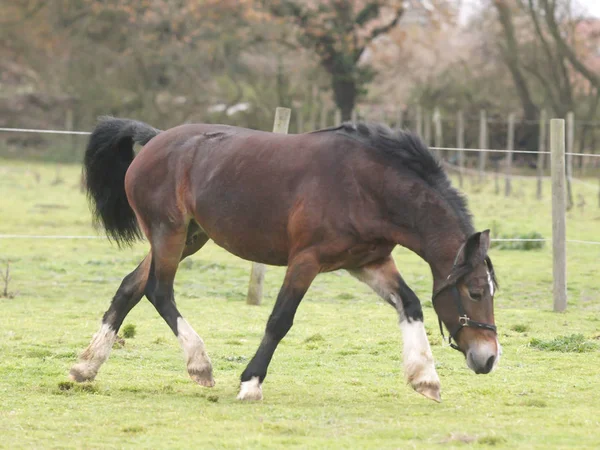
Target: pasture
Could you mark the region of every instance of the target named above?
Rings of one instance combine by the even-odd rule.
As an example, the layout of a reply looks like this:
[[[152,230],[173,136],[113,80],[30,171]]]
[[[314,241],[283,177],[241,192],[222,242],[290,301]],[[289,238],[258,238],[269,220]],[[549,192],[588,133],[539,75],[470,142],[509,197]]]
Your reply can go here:
[[[259,403],[240,403],[236,399],[240,373],[256,349],[283,276],[283,268],[268,268],[263,306],[245,305],[250,264],[210,244],[180,265],[174,292],[181,312],[203,338],[214,366],[215,388],[201,388],[189,380],[179,343],[148,301],[143,300],[124,321],[135,326],[136,333],[116,346],[94,382],[77,386],[66,381],[69,369],[89,341],[121,280],[147,254],[146,242],[123,251],[103,240],[0,239],[0,270],[10,261],[9,297],[0,299],[0,447],[13,448],[448,448],[460,447],[533,448],[600,448],[600,280],[598,276],[600,246],[568,244],[568,310],[560,314],[552,313],[552,255],[550,245],[532,251],[492,249],[491,254],[501,287],[495,298],[496,322],[504,354],[495,373],[477,376],[467,368],[463,356],[442,343],[431,301],[431,278],[428,266],[407,250],[395,250],[397,265],[424,305],[425,321],[442,385],[442,404],[437,404],[413,392],[403,379],[400,332],[396,313],[365,286],[343,272],[319,276],[300,305],[295,324],[276,352],[263,388],[265,399]],[[62,166],[59,178],[53,164],[0,161],[0,234],[93,235],[87,203],[79,188],[80,166]],[[535,201],[535,180],[513,180],[514,198],[495,197],[491,179],[484,186],[465,185],[477,229],[489,228],[502,235],[536,233],[551,238],[550,184],[545,184],[544,202]],[[586,209],[574,208],[568,215],[568,239],[600,241],[600,215],[594,187],[573,185],[575,195],[582,194],[586,200]]]

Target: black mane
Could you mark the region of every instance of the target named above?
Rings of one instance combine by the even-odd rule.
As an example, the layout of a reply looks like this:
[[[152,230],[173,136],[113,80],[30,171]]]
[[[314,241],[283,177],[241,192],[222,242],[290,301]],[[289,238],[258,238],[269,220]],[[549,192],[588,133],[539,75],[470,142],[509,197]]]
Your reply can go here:
[[[391,164],[404,171],[408,171],[424,181],[430,186],[437,191],[458,216],[464,231],[468,236],[474,232],[471,215],[469,211],[466,199],[452,185],[441,163],[425,144],[417,134],[402,130],[393,130],[384,125],[368,123],[345,123],[338,127],[330,128],[338,133],[357,140],[388,158]]]

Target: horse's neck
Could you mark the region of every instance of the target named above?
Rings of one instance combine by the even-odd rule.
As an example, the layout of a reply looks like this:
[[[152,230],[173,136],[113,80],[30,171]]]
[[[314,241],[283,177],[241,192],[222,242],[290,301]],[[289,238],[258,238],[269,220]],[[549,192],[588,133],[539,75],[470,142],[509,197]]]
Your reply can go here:
[[[434,281],[434,287],[445,280],[451,272],[453,266],[457,255],[463,243],[461,240],[455,238],[453,234],[453,237],[445,240],[431,241],[431,243],[427,245],[427,250],[423,258],[430,266]]]
[[[418,249],[417,254],[430,265],[434,279],[439,279],[444,278],[449,274],[459,250],[466,239],[465,228],[457,215],[452,209],[439,195],[436,199],[438,202],[433,209],[437,211],[439,217],[433,218],[426,218],[414,221],[415,227],[414,232],[418,239]],[[423,205],[415,205],[414,211],[418,211]]]

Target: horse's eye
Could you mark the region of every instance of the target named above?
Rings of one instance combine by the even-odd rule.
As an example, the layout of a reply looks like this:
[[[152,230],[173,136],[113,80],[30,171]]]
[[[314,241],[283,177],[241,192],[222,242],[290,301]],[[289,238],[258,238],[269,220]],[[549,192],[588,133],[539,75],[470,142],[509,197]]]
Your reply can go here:
[[[477,301],[481,301],[482,297],[482,294],[479,292],[471,292],[470,290],[469,294],[472,299],[472,300]]]

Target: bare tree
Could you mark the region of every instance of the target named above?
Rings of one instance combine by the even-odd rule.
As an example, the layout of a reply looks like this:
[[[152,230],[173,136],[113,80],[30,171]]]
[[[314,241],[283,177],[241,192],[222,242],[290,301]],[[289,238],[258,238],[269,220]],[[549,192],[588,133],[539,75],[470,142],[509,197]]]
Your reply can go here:
[[[314,5],[310,2],[289,0],[277,0],[275,1],[265,1],[269,11],[275,16],[291,20],[297,27],[299,33],[298,40],[301,45],[314,51],[319,58],[321,66],[331,75],[331,86],[336,104],[341,111],[342,120],[350,120],[358,96],[365,92],[367,83],[371,81],[375,73],[372,67],[366,64],[360,64],[361,58],[368,47],[378,36],[388,32],[397,25],[405,11],[404,2],[399,0],[376,0],[370,1],[348,0],[326,0]],[[383,15],[382,11],[389,11],[388,15]]]

